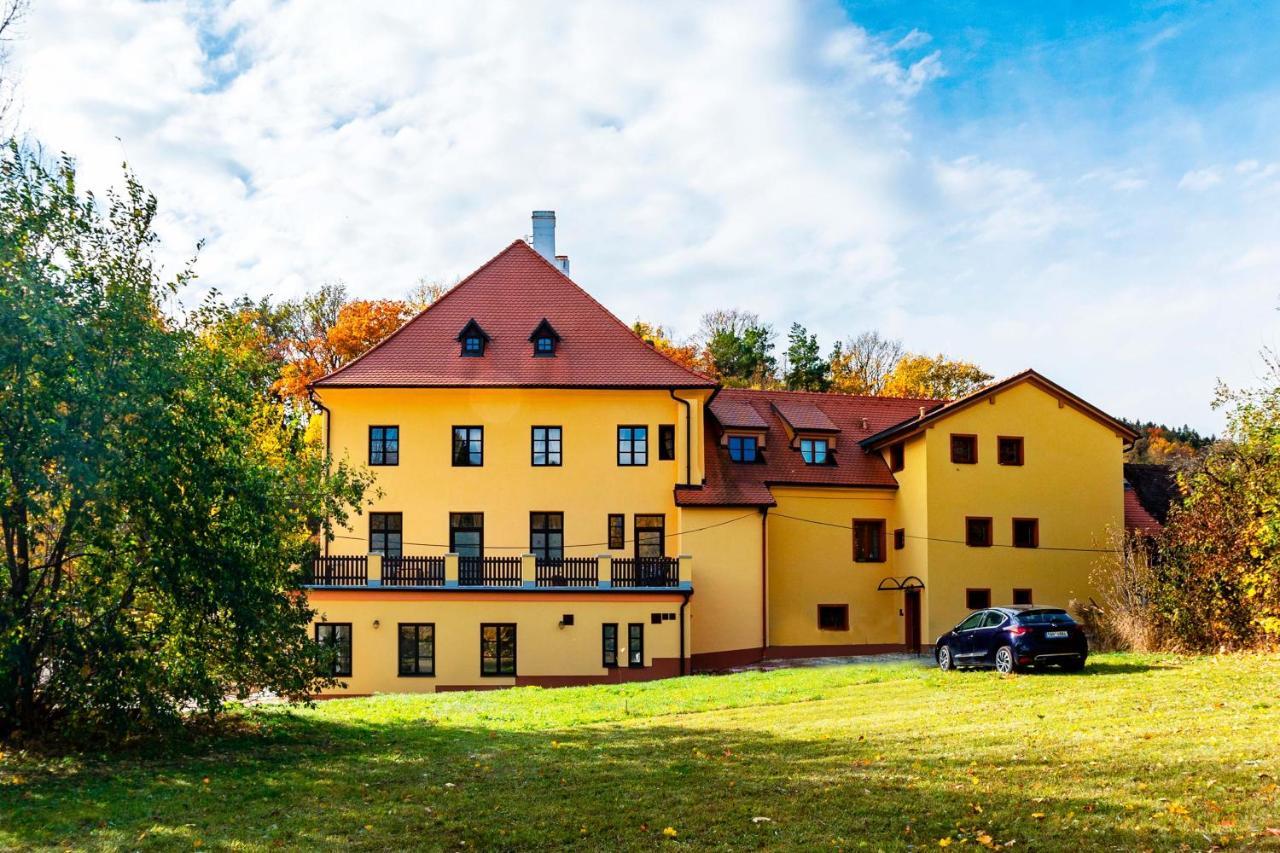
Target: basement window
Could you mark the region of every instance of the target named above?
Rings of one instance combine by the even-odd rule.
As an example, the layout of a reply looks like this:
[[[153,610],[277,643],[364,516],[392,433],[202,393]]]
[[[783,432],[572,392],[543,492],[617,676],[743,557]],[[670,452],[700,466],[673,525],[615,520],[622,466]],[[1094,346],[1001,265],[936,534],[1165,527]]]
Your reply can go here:
[[[991,607],[991,592],[989,588],[982,589],[966,588],[966,607],[970,610],[981,610]]]
[[[820,604],[818,608],[818,630],[833,631],[848,631],[849,627],[848,612],[848,605]]]

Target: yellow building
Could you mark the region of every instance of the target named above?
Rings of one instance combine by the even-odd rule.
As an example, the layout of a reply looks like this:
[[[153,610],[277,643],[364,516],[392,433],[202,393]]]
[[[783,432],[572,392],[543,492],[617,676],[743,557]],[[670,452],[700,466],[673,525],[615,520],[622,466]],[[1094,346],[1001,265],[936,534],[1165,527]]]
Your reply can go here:
[[[316,612],[315,637],[339,647],[340,694],[606,682],[663,677],[780,657],[919,649],[976,607],[1022,601],[1058,605],[1089,596],[1088,573],[1109,531],[1124,524],[1122,450],[1134,437],[1128,428],[1031,370],[953,402],[723,388],[657,352],[567,277],[568,261],[554,254],[554,216],[535,213],[534,246],[517,240],[381,344],[313,385],[331,455],[369,466],[377,474],[378,494],[323,548],[305,591]]]

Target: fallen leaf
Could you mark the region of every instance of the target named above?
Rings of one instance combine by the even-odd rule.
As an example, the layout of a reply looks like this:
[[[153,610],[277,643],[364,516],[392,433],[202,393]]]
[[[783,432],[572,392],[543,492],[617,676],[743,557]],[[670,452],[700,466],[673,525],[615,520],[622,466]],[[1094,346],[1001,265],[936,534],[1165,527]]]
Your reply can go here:
[[[665,837],[673,838],[678,835],[677,830],[670,826],[664,828],[663,833]]]
[[[772,822],[772,818],[761,816],[756,816],[751,818],[753,823],[757,823]]]
[[[947,847],[952,843],[952,839],[949,837],[945,837],[938,840],[938,846],[943,847]]]
[[[1037,812],[1031,814],[1032,819],[1040,820],[1045,817],[1045,813]]]

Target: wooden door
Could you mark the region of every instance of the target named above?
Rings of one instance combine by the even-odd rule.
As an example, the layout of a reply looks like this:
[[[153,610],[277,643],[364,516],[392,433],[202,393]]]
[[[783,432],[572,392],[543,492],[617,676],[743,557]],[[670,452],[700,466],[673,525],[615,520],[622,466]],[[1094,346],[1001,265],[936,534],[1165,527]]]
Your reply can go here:
[[[915,654],[921,654],[920,597],[920,590],[910,589],[904,591],[904,628],[905,634],[904,643],[907,650]]]

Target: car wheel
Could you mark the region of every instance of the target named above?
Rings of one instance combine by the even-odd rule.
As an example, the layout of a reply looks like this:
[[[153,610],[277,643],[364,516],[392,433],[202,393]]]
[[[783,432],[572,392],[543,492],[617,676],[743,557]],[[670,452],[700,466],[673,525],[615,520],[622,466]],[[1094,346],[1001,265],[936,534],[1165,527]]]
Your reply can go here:
[[[938,665],[941,671],[950,671],[954,669],[955,665],[951,650],[949,646],[943,645],[938,652]]]
[[[1005,646],[999,649],[996,654],[996,669],[1003,674],[1011,674],[1015,672],[1017,668],[1013,651],[1011,647]]]

